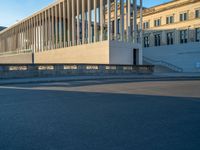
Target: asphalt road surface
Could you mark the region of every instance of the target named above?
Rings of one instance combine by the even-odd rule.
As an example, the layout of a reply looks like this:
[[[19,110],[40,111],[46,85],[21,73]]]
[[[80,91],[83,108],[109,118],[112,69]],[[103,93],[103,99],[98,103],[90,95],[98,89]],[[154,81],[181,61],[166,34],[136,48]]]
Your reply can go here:
[[[85,81],[54,83],[49,83],[2,86],[0,88],[0,150],[200,150],[200,81],[152,81],[136,82],[129,80],[109,80],[105,81]]]

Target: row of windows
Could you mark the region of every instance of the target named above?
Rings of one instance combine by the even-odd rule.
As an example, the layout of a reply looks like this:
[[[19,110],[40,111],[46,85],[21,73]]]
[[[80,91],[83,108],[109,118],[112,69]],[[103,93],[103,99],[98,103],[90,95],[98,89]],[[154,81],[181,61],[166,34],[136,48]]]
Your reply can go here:
[[[179,39],[180,43],[187,43],[188,41],[188,30],[182,30],[180,31],[180,35]],[[172,32],[168,32],[166,35],[166,41],[167,45],[173,45],[174,43],[174,33]],[[160,46],[161,44],[161,34],[155,34],[154,37],[154,46]],[[196,29],[195,36],[196,42],[200,42],[200,28],[196,28],[195,31]],[[149,47],[150,45],[150,41],[149,36],[144,36],[144,47]]]
[[[182,21],[187,21],[189,17],[188,16],[188,12],[183,12],[185,13],[181,13],[179,17],[179,20]],[[166,19],[166,24],[170,24],[174,23],[174,17],[172,14],[171,16],[167,16]],[[154,20],[154,27],[162,26],[161,25],[161,19],[158,19]],[[150,22],[148,21],[143,23],[143,28],[146,29],[150,28]],[[195,18],[200,18],[200,9],[196,10],[195,11]]]

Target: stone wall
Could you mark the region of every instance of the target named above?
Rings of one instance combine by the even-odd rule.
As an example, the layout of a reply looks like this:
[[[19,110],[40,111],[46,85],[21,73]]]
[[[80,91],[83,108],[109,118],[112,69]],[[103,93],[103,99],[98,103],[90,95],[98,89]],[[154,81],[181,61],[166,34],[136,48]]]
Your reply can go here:
[[[61,76],[82,75],[115,75],[130,74],[128,75],[137,74],[149,74],[153,73],[153,66],[147,65],[136,66],[130,65],[109,65],[81,64],[39,64],[37,65],[0,65],[0,79],[18,78],[22,78],[43,77],[57,77]]]

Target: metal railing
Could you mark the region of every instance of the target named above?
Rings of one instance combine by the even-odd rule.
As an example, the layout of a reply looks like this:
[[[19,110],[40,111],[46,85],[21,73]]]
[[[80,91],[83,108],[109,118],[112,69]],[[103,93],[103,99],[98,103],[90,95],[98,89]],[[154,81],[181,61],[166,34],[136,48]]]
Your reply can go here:
[[[143,55],[143,60],[147,62],[148,63],[152,64],[153,65],[160,65],[168,68],[177,72],[183,72],[183,69],[174,65],[169,63],[162,60],[155,60],[148,58],[144,56]]]

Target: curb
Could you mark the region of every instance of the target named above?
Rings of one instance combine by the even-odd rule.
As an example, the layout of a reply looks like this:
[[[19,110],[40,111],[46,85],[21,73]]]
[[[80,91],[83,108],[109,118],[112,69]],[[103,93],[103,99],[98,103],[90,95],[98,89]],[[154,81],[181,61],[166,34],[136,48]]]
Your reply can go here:
[[[5,85],[22,84],[40,83],[61,82],[79,81],[83,81],[100,80],[131,80],[136,82],[139,81],[171,81],[180,80],[178,81],[185,80],[200,80],[200,76],[157,76],[153,75],[149,76],[144,76],[140,75],[142,76],[85,76],[67,77],[47,78],[36,78],[18,79],[14,79],[0,80],[0,85]]]

